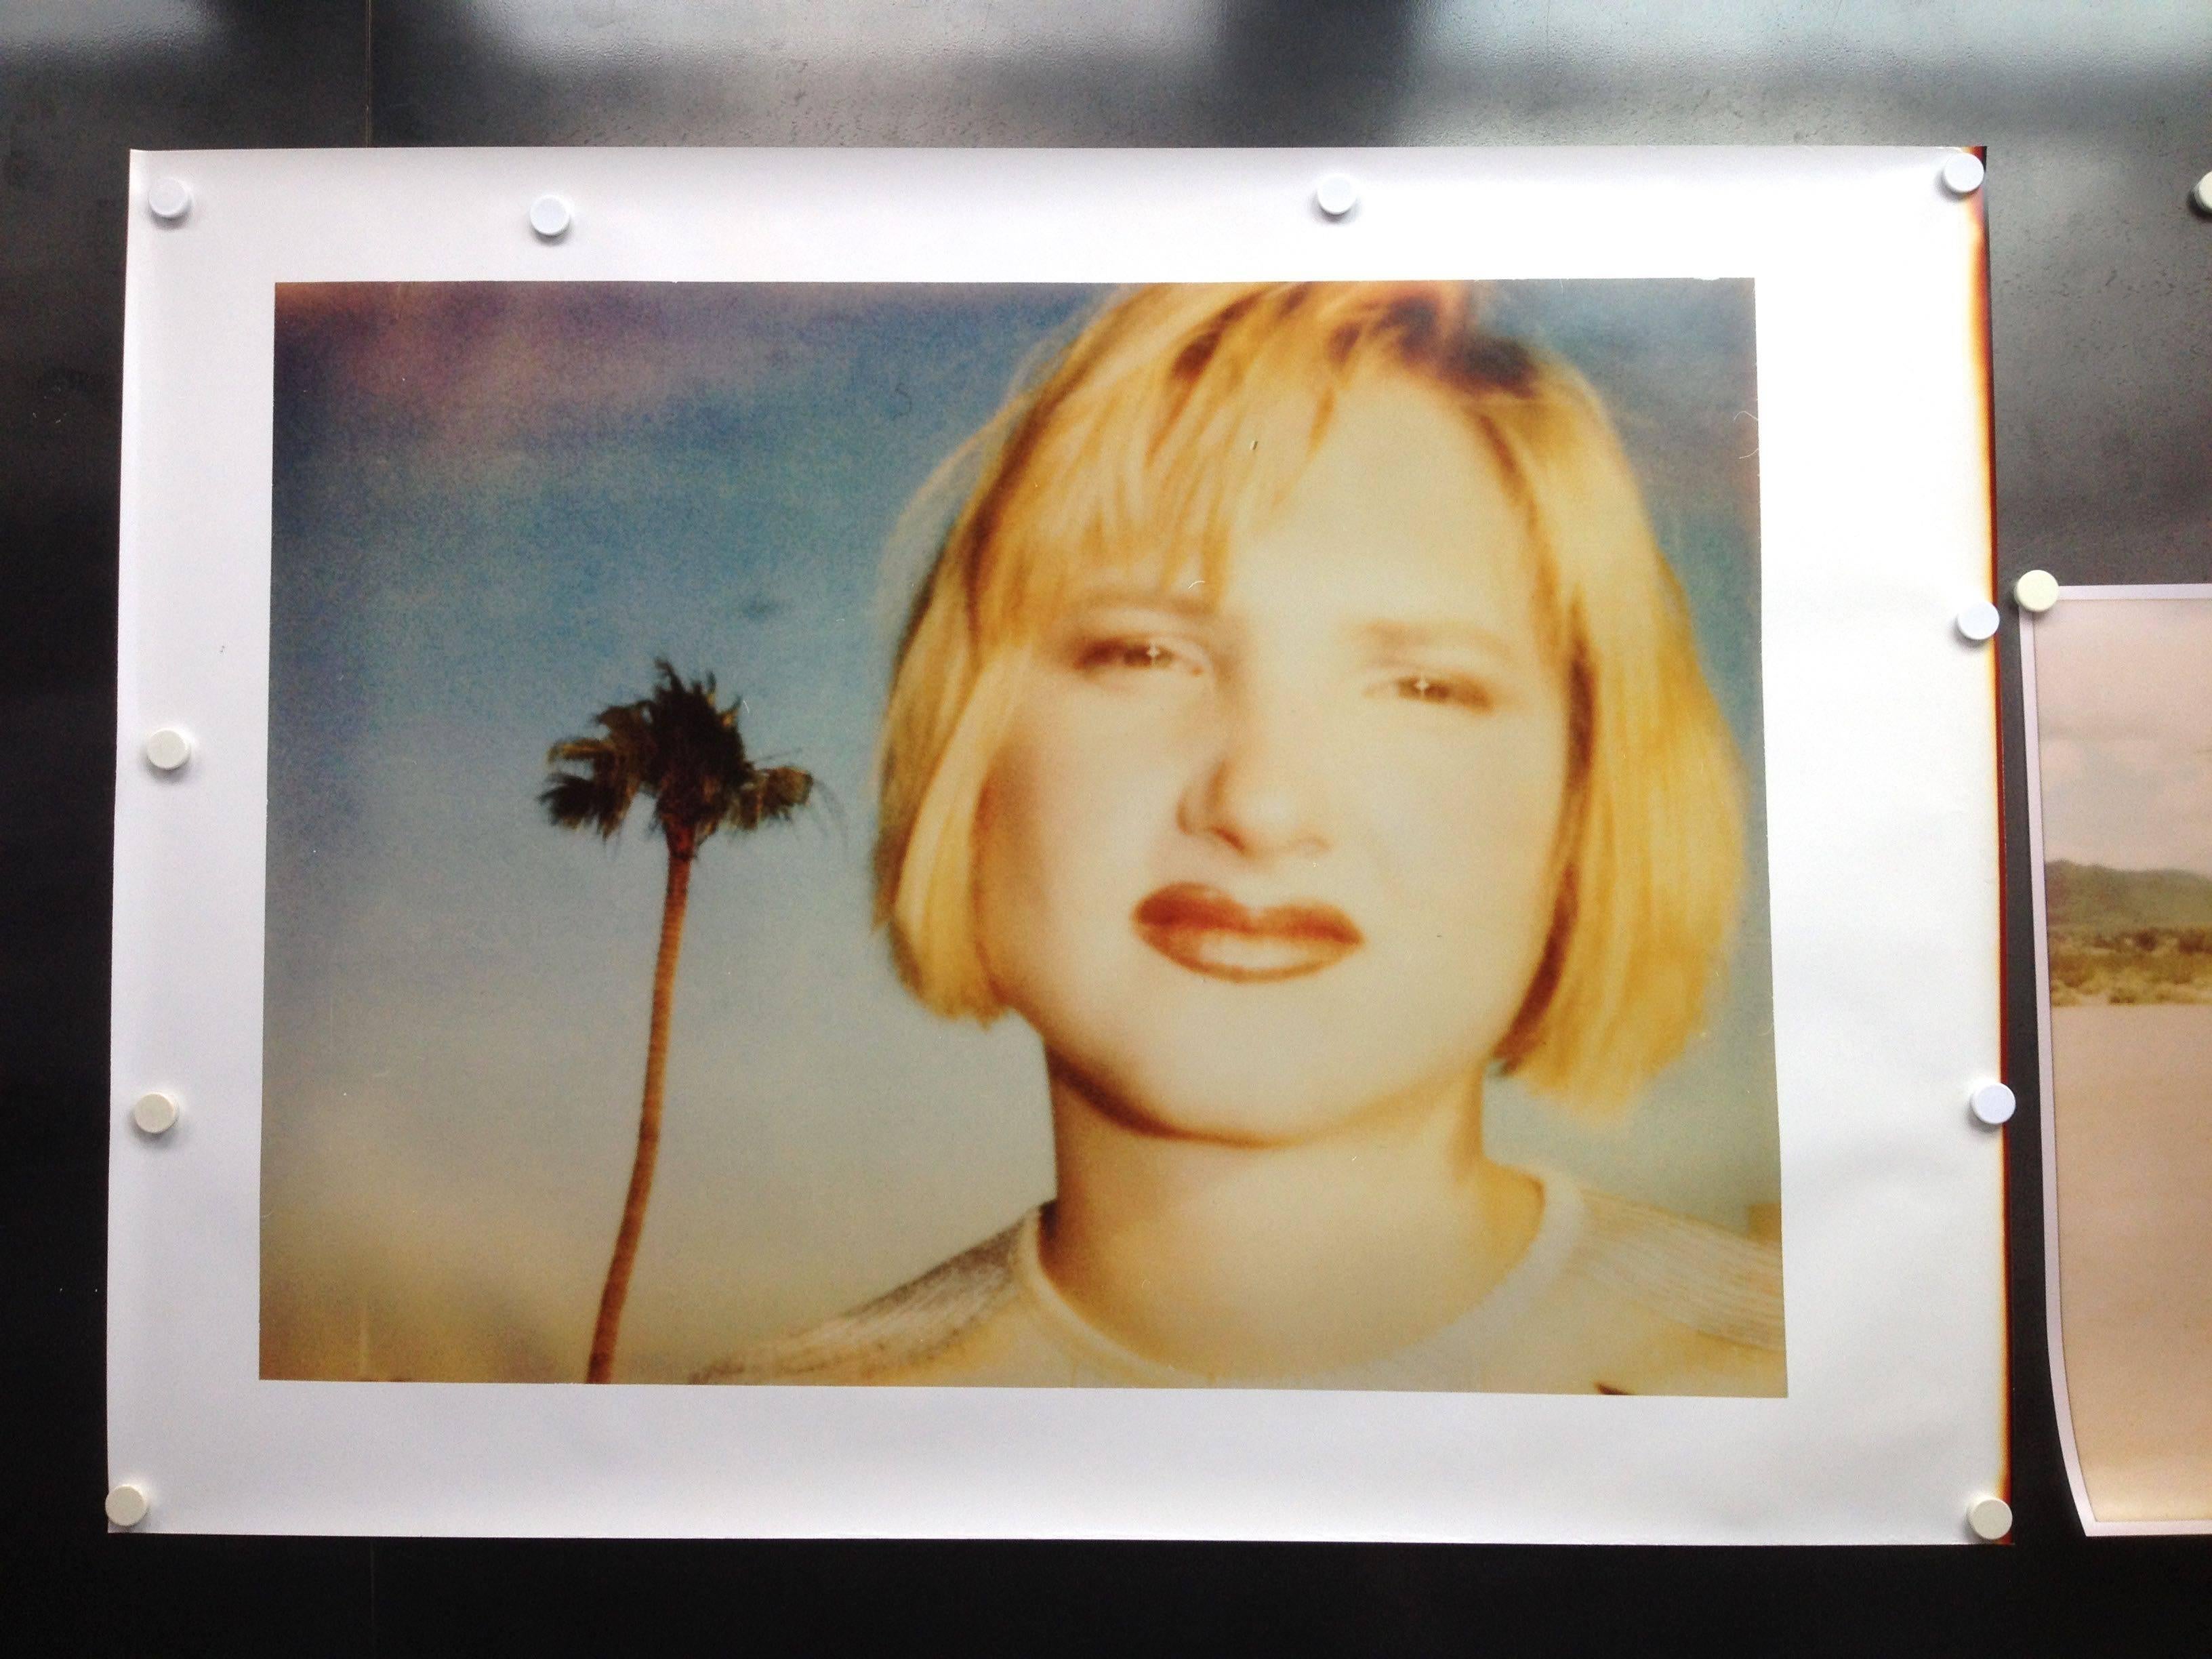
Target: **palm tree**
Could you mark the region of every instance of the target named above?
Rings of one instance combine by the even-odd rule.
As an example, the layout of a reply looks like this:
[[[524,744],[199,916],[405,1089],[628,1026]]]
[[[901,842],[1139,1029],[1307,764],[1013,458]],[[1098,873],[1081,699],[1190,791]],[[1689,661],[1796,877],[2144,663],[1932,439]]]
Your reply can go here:
[[[653,823],[665,843],[668,866],[652,995],[648,1042],[636,1150],[625,1204],[598,1312],[586,1374],[589,1382],[610,1381],[620,1323],[647,1205],[659,1140],[670,1016],[693,863],[704,842],[725,826],[749,831],[769,821],[787,819],[810,799],[816,782],[809,773],[793,766],[756,767],[748,758],[738,726],[740,702],[720,706],[713,676],[687,683],[661,658],[650,697],[605,708],[592,717],[600,735],[568,738],[552,746],[547,760],[553,770],[539,799],[555,825],[615,836],[640,793],[654,799]]]

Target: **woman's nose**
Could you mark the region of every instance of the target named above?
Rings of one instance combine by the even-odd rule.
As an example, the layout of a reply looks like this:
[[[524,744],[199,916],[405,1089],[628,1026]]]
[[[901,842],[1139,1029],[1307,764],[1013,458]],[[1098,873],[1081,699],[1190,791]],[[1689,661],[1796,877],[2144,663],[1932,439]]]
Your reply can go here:
[[[1184,832],[1212,838],[1248,858],[1263,860],[1320,851],[1328,844],[1326,773],[1321,761],[1322,742],[1316,719],[1303,714],[1292,696],[1247,693],[1225,698],[1214,743],[1198,767],[1180,805],[1179,823]]]

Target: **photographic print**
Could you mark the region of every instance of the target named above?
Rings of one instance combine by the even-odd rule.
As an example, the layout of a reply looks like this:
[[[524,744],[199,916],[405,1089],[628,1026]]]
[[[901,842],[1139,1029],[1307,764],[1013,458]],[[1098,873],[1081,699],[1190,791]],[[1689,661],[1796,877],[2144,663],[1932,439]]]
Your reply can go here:
[[[2060,603],[2024,630],[2035,743],[2045,988],[2046,1200],[2051,1206],[2054,1367],[2076,1491],[2087,1524],[2212,1527],[2212,1406],[2203,1383],[2212,1361],[2212,587],[2063,588]]]
[[[283,283],[276,288],[260,1252],[260,1376],[314,1381],[1191,1387],[1771,1396],[1787,1393],[1762,715],[1759,421],[1751,281],[1656,279],[1195,284]],[[2197,957],[2089,933],[2078,958],[2097,1001]]]
[[[142,1530],[417,1535],[1167,1538],[1662,1543],[1971,1542],[1968,1510],[2005,1489],[2002,1146],[1954,1104],[2002,1064],[1994,659],[1953,621],[1991,582],[1984,222],[1934,149],[1026,152],[607,149],[170,154],[135,157],[125,332],[107,1285],[109,1478],[151,1495]],[[145,209],[173,175],[195,203],[180,223]],[[1332,168],[1358,181],[1350,214],[1316,204]],[[159,1133],[134,1115],[149,1091],[178,1108]]]

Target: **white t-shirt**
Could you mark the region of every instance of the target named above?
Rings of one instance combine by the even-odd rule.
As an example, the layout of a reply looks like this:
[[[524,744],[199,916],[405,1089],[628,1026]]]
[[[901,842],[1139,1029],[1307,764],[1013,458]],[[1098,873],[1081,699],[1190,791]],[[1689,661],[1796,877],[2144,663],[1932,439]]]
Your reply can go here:
[[[1680,1216],[1583,1189],[1561,1176],[1536,1172],[1544,1194],[1540,1225],[1522,1257],[1478,1304],[1431,1334],[1386,1356],[1347,1367],[1292,1377],[1213,1376],[1167,1366],[1131,1351],[1083,1318],[1051,1285],[1038,1256],[1039,1211],[898,1289],[810,1329],[746,1349],[702,1371],[698,1382],[797,1384],[852,1383],[1041,1387],[1253,1387],[1567,1393],[1781,1395],[1784,1391],[1780,1249]]]

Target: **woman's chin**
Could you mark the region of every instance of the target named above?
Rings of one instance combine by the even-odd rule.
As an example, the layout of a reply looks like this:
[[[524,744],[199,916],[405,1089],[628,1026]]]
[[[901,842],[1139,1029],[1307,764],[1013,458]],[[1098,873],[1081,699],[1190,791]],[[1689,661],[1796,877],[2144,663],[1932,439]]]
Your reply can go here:
[[[1340,1103],[1290,1099],[1281,1097],[1234,1098],[1217,1091],[1185,1099],[1152,1097],[1119,1115],[1142,1131],[1164,1138],[1246,1147],[1289,1146],[1320,1139],[1359,1116],[1356,1109],[1347,1109]]]
[[[1097,1083],[1087,1091],[1108,1115],[1142,1131],[1164,1136],[1252,1146],[1295,1144],[1322,1137],[1359,1119],[1370,1106],[1371,1071],[1355,1077],[1337,1075],[1344,1057],[1280,1049],[1265,1056],[1232,1051],[1216,1042],[1196,1054],[1164,1053],[1151,1045],[1140,1056],[1125,1053],[1106,1065],[1085,1068]]]
[[[1174,994],[1134,995],[1127,985],[1050,1009],[1021,1010],[1043,1038],[1054,1070],[1108,1116],[1152,1133],[1243,1145],[1295,1144],[1358,1123],[1389,1101],[1432,1093],[1440,1081],[1477,1074],[1489,1053],[1480,1040],[1488,1028],[1468,1024],[1459,1008],[1424,1008],[1413,998],[1282,995],[1290,987],[1261,986],[1221,996],[1176,983]]]

